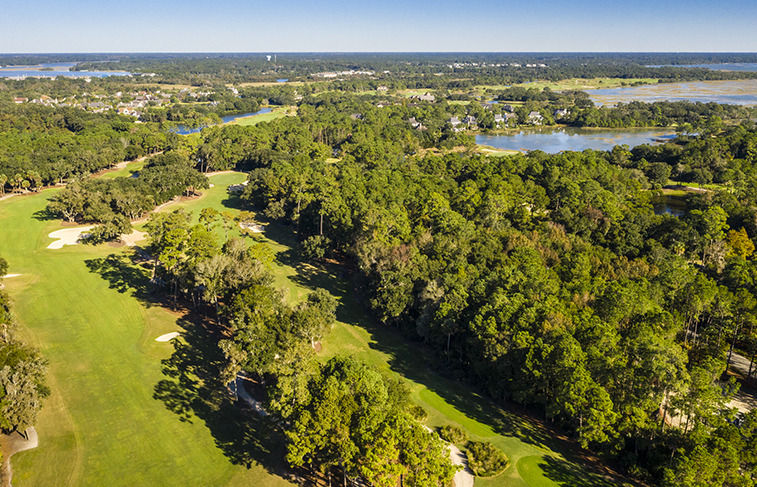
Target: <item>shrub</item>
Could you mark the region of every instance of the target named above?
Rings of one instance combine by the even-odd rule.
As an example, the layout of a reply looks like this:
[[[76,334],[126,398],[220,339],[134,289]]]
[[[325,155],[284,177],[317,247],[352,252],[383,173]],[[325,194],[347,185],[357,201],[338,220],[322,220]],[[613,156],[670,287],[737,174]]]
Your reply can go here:
[[[409,409],[409,412],[412,417],[418,421],[423,422],[428,418],[428,413],[421,406],[413,404]]]
[[[472,442],[467,447],[468,464],[470,468],[476,476],[483,477],[493,476],[502,472],[508,466],[508,460],[504,453],[489,442]]]
[[[467,442],[468,438],[465,432],[460,428],[450,425],[441,427],[439,432],[440,436],[445,440],[451,443],[462,443]]]

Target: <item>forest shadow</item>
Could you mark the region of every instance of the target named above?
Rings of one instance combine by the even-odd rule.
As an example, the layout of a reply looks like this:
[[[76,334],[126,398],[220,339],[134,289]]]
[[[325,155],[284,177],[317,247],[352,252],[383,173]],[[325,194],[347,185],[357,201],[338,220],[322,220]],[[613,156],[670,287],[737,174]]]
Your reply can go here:
[[[217,446],[232,463],[248,468],[256,464],[261,465],[269,474],[284,476],[285,467],[284,462],[285,451],[282,437],[271,422],[250,411],[244,411],[235,404],[233,395],[221,380],[221,367],[226,361],[216,339],[201,320],[184,317],[177,322],[182,329],[182,340],[173,340],[174,351],[170,357],[162,361],[164,378],[155,385],[153,397],[163,402],[167,409],[178,415],[181,421],[193,422],[200,419],[209,430]]]
[[[615,479],[607,478],[595,473],[589,471],[585,468],[556,457],[547,455],[543,457],[542,461],[538,465],[542,470],[545,477],[562,486],[591,487],[611,487],[617,485]]]
[[[145,306],[150,307],[158,304],[151,294],[152,285],[150,281],[150,271],[137,264],[138,256],[126,253],[110,254],[108,257],[85,260],[85,264],[91,273],[98,274],[109,283],[110,289],[114,289],[123,294],[128,292]]]

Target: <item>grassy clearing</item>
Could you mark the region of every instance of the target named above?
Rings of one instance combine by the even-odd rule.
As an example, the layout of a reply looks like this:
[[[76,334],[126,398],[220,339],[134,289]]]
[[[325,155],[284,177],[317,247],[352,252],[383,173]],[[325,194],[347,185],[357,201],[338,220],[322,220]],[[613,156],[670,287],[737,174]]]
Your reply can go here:
[[[112,171],[104,173],[99,177],[110,179],[114,179],[120,177],[130,177],[134,174],[138,172],[147,164],[148,160],[147,159],[139,161],[127,163],[126,167]]]
[[[496,148],[487,146],[479,146],[479,152],[483,155],[498,157],[513,155],[522,153],[520,151],[501,149]]]
[[[296,115],[296,107],[287,107],[283,108],[277,108],[268,113],[247,117],[236,119],[228,123],[244,126],[248,126],[255,125],[261,122],[266,122],[287,116]]]
[[[153,398],[154,387],[162,378],[160,360],[172,354],[172,345],[153,341],[160,334],[181,330],[178,316],[150,302],[145,273],[122,257],[130,251],[124,248],[75,246],[53,251],[43,248],[51,241],[46,234],[61,227],[59,222],[31,217],[41,211],[53,190],[0,203],[0,252],[11,262],[10,272],[25,275],[7,281],[7,286],[16,303],[16,311],[30,341],[39,346],[50,361],[50,379],[53,395],[44,408],[38,427],[42,445],[37,449],[14,456],[15,485],[254,485],[264,487],[286,485],[285,480],[272,472],[281,468],[282,444],[271,436],[265,425],[250,419],[244,423],[247,432],[241,445],[228,440],[234,424],[195,418],[189,423],[167,410],[163,402]],[[497,407],[465,386],[437,375],[430,369],[424,352],[409,344],[392,329],[375,324],[367,318],[348,283],[342,267],[328,264],[315,266],[300,262],[294,252],[296,238],[293,227],[270,223],[259,237],[277,255],[273,267],[276,286],[286,290],[290,302],[298,302],[316,287],[326,288],[340,300],[337,323],[323,344],[322,361],[337,354],[354,356],[384,371],[406,378],[414,400],[429,413],[427,423],[431,428],[451,424],[463,428],[471,440],[491,442],[508,456],[511,465],[497,477],[476,480],[476,486],[590,485],[619,485],[592,475],[574,456],[575,445],[555,439],[548,431],[519,414]],[[181,208],[192,211],[196,222],[201,208],[209,206],[235,212],[242,207],[237,195],[227,193],[226,186],[244,181],[244,173],[228,173],[210,177],[214,186],[200,197],[170,205],[163,212]],[[250,469],[237,465],[239,448],[247,452]],[[101,262],[112,254],[116,259],[92,273],[93,262]],[[517,466],[524,459],[526,474]],[[565,468],[549,470],[554,462]],[[238,236],[237,228],[228,235]]]

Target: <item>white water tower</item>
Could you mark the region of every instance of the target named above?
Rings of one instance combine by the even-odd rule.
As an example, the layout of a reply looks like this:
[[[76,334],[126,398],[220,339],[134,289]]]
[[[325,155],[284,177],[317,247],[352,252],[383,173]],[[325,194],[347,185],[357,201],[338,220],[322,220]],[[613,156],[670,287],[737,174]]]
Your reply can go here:
[[[271,61],[271,55],[267,55],[266,57],[269,62]]]

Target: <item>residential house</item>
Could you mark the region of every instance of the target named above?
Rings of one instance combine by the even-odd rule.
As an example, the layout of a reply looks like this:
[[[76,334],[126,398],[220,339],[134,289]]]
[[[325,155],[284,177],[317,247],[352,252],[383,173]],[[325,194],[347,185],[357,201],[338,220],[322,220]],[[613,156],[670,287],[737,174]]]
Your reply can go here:
[[[540,125],[542,122],[544,117],[537,111],[533,111],[529,113],[528,118],[528,122],[535,125]]]
[[[467,124],[468,128],[477,128],[478,126],[476,117],[469,115],[463,119],[463,123]]]
[[[556,119],[565,118],[569,116],[570,115],[570,111],[566,109],[556,109],[554,112],[554,116]]]

